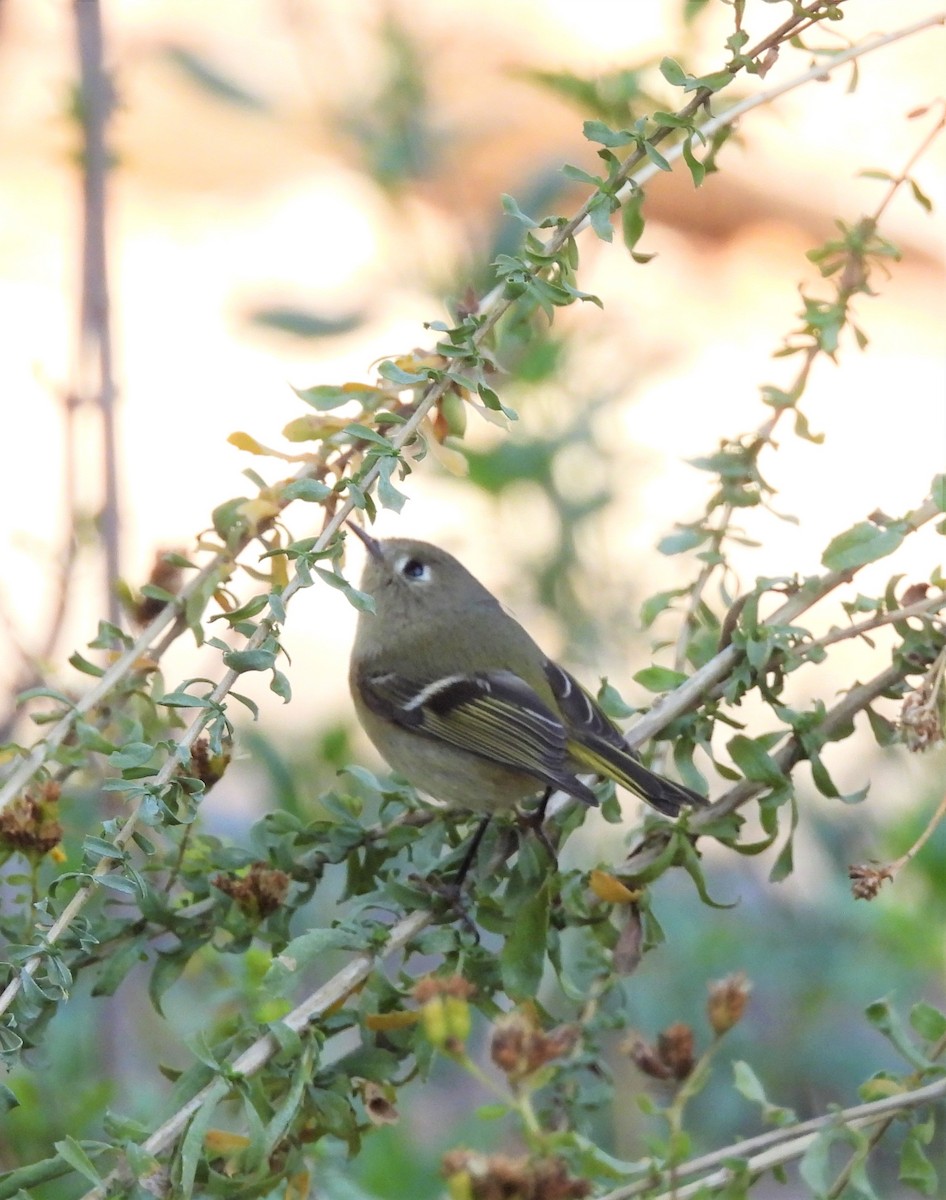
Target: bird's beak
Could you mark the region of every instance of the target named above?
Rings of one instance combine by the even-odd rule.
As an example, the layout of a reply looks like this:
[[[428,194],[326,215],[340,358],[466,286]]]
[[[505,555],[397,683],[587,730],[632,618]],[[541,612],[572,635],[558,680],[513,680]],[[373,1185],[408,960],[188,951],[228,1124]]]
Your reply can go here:
[[[363,543],[371,556],[379,560],[383,559],[383,553],[381,547],[381,543],[358,526],[351,522],[346,522],[348,528],[352,530]]]

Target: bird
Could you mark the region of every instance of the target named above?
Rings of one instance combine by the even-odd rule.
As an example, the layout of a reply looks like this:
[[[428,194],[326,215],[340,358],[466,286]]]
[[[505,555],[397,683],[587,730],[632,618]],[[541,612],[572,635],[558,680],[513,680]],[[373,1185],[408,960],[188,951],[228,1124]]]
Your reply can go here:
[[[543,807],[557,790],[593,808],[599,801],[580,774],[611,779],[664,815],[675,818],[683,809],[708,803],[702,795],[645,767],[618,727],[572,674],[546,655],[523,626],[503,608],[499,600],[450,553],[428,542],[402,537],[379,540],[349,522],[368,552],[359,589],[373,602],[359,613],[350,662],[349,683],[356,715],[368,737],[391,768],[433,799],[488,817],[510,810],[541,794]]]

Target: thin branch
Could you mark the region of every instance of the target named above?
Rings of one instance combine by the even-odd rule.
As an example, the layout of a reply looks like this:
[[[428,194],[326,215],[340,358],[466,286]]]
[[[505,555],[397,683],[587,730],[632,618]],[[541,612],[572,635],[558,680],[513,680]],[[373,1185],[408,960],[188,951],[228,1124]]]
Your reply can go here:
[[[730,644],[700,668],[684,683],[664,697],[625,734],[631,748],[636,748],[668,724],[670,719],[681,715],[693,708],[716,686],[728,676],[740,654],[740,649]],[[836,588],[851,581],[856,573],[853,569],[830,572],[808,583],[768,618],[765,624],[773,626],[789,624]],[[936,500],[927,499],[920,507],[905,516],[904,520],[911,532],[942,515]]]
[[[117,859],[101,858],[91,873],[91,881],[79,888],[42,939],[42,948],[25,962],[0,995],[0,1015],[7,1011],[21,989],[23,974],[34,976],[47,949],[58,942],[96,890],[100,879],[115,867]],[[76,708],[56,725],[44,743],[40,744],[0,791],[1,802],[11,790],[12,782],[25,773],[27,764],[32,764],[35,771],[43,760],[42,747],[51,743],[58,745],[68,736],[77,711],[88,711],[92,693],[100,700],[121,676],[137,657],[131,658],[133,647],[120,658]],[[201,710],[176,742],[181,751],[192,749],[216,708],[226,697],[240,676],[236,671],[227,670],[207,698],[208,707]],[[449,386],[448,379],[436,383],[418,404],[413,414],[392,436],[391,443],[399,447],[411,441],[428,410]],[[348,497],[338,508],[317,539],[314,551],[324,549],[355,506],[353,497]],[[123,851],[137,830],[141,804],[139,800],[112,841]],[[167,608],[158,614],[135,644],[143,650],[164,625],[176,619],[176,612],[167,613]],[[158,789],[168,783],[178,769],[181,759],[174,753],[168,757],[151,782],[153,788]],[[244,649],[257,649],[271,633],[275,619],[271,616],[261,621],[253,635],[247,639]],[[307,583],[298,571],[281,592],[284,604]],[[369,489],[380,473],[381,459],[376,459],[360,480],[362,488]]]
[[[418,910],[403,918],[393,927],[383,949],[376,952],[362,952],[326,983],[320,986],[287,1015],[280,1022],[298,1034],[334,1005],[342,1001],[389,955],[405,948],[431,920],[431,912]],[[279,1052],[280,1044],[272,1034],[266,1034],[258,1039],[235,1059],[228,1069],[227,1078],[217,1078],[198,1092],[157,1129],[141,1146],[146,1154],[157,1155],[174,1145],[195,1113],[206,1104],[218,1104],[230,1090],[233,1078],[247,1078],[255,1074]],[[116,1169],[101,1184],[85,1194],[84,1200],[104,1200],[112,1183],[123,1177],[124,1172]]]
[[[290,1014],[285,1021],[297,1031],[346,994],[369,973],[378,958],[361,954]],[[183,1132],[190,1117],[205,1103],[217,1103],[226,1094],[228,1087],[225,1081],[217,1079],[190,1100],[144,1144],[144,1149],[156,1154],[172,1145]],[[848,693],[844,700],[826,716],[823,728],[828,730],[850,719],[854,712],[890,686],[899,676],[896,668],[889,668],[872,682]],[[267,1036],[260,1039],[234,1062],[232,1070],[239,1074],[250,1074],[261,1068],[278,1050],[276,1040]],[[432,919],[432,912],[418,909],[398,923],[385,949],[385,954],[404,945]],[[774,757],[784,771],[790,769],[790,749],[786,747]],[[106,1193],[94,1189],[83,1200],[100,1200]],[[748,784],[749,791],[745,799],[764,789],[762,785]],[[723,810],[718,802],[706,812],[717,816]],[[691,821],[691,828],[697,824],[702,813]],[[632,860],[636,866],[644,860],[639,857]],[[882,1102],[892,1107],[889,1098]]]
[[[932,617],[946,606],[946,595],[939,595],[896,610],[891,611],[849,626],[844,628],[836,628],[829,633],[803,645],[800,649],[806,655],[817,649],[845,640],[861,636],[880,627],[913,617]]]
[[[105,560],[105,596],[109,622],[118,626],[121,616],[115,585],[120,577],[120,514],[115,419],[116,392],[111,334],[106,235],[109,156],[106,140],[107,124],[113,108],[112,87],[105,71],[101,10],[99,0],[75,0],[74,5],[80,74],[79,89],[81,124],[84,140],[81,158],[82,176],[83,228],[77,393],[82,401],[90,401],[100,411],[104,485],[100,524]]]
[[[71,731],[75,720],[97,704],[116,682],[126,674],[154,638],[177,617],[176,612],[165,609],[155,618],[130,649],[120,656],[102,678],[18,765],[0,790],[0,808],[4,807],[34,775],[50,752],[58,748]],[[704,136],[735,122],[743,113],[801,86],[820,73],[807,71],[775,89],[744,101],[700,127]],[[838,56],[819,70],[821,74],[829,73],[844,62],[934,25],[946,22],[946,11],[936,16],[866,42]],[[477,335],[478,343],[514,301],[504,297],[501,285],[483,299],[479,310],[489,315]],[[573,233],[586,228],[589,199],[576,216],[551,238],[545,249],[551,254]],[[181,592],[182,600],[193,594],[210,573],[230,558],[230,554],[221,554]],[[422,416],[445,392],[450,383],[443,381],[425,395],[415,411]],[[657,168],[648,163],[635,174],[634,183],[638,185],[653,176]],[[698,697],[704,685],[702,672],[698,672],[688,683]],[[671,162],[682,155],[682,144],[668,148],[664,156]],[[761,53],[773,43],[773,33],[753,53]],[[348,515],[353,506],[349,498],[338,513]],[[312,468],[302,468],[298,477],[307,477]],[[683,698],[679,712],[685,711],[690,702]],[[404,440],[396,435],[391,440],[396,445],[402,445]],[[839,573],[836,585],[848,577]],[[714,671],[723,666],[714,659]],[[643,732],[640,740],[645,740],[651,733]],[[338,528],[338,521],[332,521],[332,528]]]
[[[816,1138],[823,1130],[841,1125],[858,1128],[871,1126],[882,1120],[887,1124],[897,1116],[941,1099],[946,1095],[946,1077],[919,1088],[834,1112],[746,1139],[679,1165],[674,1169],[678,1179],[700,1174],[729,1159],[745,1159],[748,1170],[754,1175],[801,1157]],[[692,1183],[662,1194],[652,1200],[681,1200],[699,1193],[701,1189],[723,1186],[734,1178],[727,1167]],[[602,1196],[599,1200],[631,1200],[648,1192],[654,1187],[654,1179],[650,1177],[618,1188]]]

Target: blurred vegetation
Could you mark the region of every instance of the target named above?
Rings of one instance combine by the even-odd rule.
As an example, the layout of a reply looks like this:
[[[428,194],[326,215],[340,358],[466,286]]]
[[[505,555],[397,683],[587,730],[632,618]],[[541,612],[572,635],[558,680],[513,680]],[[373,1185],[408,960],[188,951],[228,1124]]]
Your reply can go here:
[[[502,827],[488,833],[462,916],[426,885],[458,864],[472,824],[467,814],[436,818],[406,785],[356,767],[352,718],[337,715],[299,745],[259,726],[239,732],[240,761],[230,764],[233,714],[208,680],[166,681],[132,635],[107,624],[73,663],[95,683],[124,654],[130,667],[90,711],[78,712],[56,675],[43,676],[24,702],[41,733],[74,722],[34,783],[19,790],[0,828],[5,982],[20,989],[0,1028],[10,1071],[1,1093],[0,1196],[69,1200],[127,1164],[135,1179],[110,1178],[110,1195],[434,1200],[448,1184],[462,1200],[606,1195],[630,1182],[657,1196],[685,1163],[759,1129],[912,1089],[941,1077],[944,947],[946,834],[940,826],[877,903],[854,904],[844,869],[915,845],[939,799],[935,774],[908,776],[893,817],[839,795],[830,744],[855,734],[853,716],[829,730],[824,708],[790,709],[782,688],[794,669],[826,659],[829,641],[771,612],[831,580],[888,557],[894,574],[884,594],[852,601],[847,618],[893,625],[896,641],[878,643],[877,665],[896,669],[858,709],[857,752],[862,777],[904,758],[894,706],[928,686],[931,723],[942,722],[943,577],[900,581],[895,554],[916,525],[943,518],[943,479],[913,514],[874,517],[826,542],[822,577],[762,579],[737,597],[728,560],[740,509],[771,505],[761,462],[776,449],[773,436],[812,438],[801,404],[812,360],[854,340],[852,302],[866,298],[897,252],[872,226],[853,222],[811,257],[821,273],[783,350],[800,363],[797,387],[762,386],[759,430],[730,432],[694,466],[708,475],[706,511],[696,521],[668,512],[665,554],[686,556],[680,588],[632,603],[675,622],[671,666],[641,671],[636,682],[666,703],[689,676],[731,650],[733,666],[654,734],[683,777],[718,801],[703,824],[675,827],[648,814],[632,829],[605,787],[600,818],[569,811],[557,820],[557,869],[534,838]],[[565,221],[545,215],[565,195],[565,179],[528,162],[514,213],[486,232],[486,250],[446,284],[455,324],[430,330],[440,349],[385,361],[370,384],[321,384],[300,395],[301,415],[277,452],[240,434],[256,462],[286,470],[300,447],[310,456],[300,477],[274,482],[248,471],[253,493],[222,503],[201,545],[139,591],[124,587],[130,626],[140,629],[177,604],[167,627],[206,642],[237,675],[258,671],[288,701],[293,677],[277,643],[291,578],[336,586],[359,606],[334,529],[344,511],[399,507],[416,464],[394,439],[415,419],[428,469],[465,464],[451,483],[514,509],[523,492],[542,505],[555,535],[521,563],[531,596],[558,619],[570,661],[620,660],[642,636],[627,618],[628,592],[589,551],[624,470],[611,436],[632,381],[586,389],[574,332],[558,311],[580,298],[574,237],[544,257],[537,231],[561,232]],[[741,36],[745,5],[733,5],[734,29],[714,77],[648,61],[595,79],[564,71],[522,73],[579,106],[604,164],[593,231],[604,240],[630,168],[614,151],[655,163],[676,137],[698,185],[696,121],[737,70],[761,73]],[[352,102],[352,84],[327,115],[344,154],[397,206],[438,167],[445,140],[421,35],[384,5],[374,34],[380,71]],[[848,1135],[854,1170],[807,1156],[801,1177],[815,1195],[886,1197],[901,1185],[934,1196],[946,1146],[925,1108],[867,1159],[863,1135]],[[392,925],[431,908],[403,954],[379,962],[302,1032],[285,1020],[295,1004],[362,954],[379,956]],[[280,119],[275,103],[187,45],[163,47],[192,84],[238,111]],[[340,336],[365,318],[287,303],[256,308],[249,323],[304,339]],[[223,1080],[222,1092],[153,1157],[146,1139],[198,1091]],[[43,938],[68,901],[91,882],[93,901],[58,945]],[[267,1030],[280,1047],[250,1079],[233,1070],[233,1060]],[[321,506],[325,539],[292,537],[288,504]],[[477,1171],[501,1154],[518,1191],[478,1192]],[[707,986],[739,974],[727,997],[739,1010],[730,1028],[707,1007]],[[451,402],[497,423],[489,438],[465,442]],[[510,309],[487,338],[476,302],[495,287]],[[696,1044],[682,1066],[660,1038],[688,1028]],[[207,729],[181,752],[174,745],[197,712]],[[734,1179],[705,1195],[747,1196],[754,1182]],[[688,38],[708,4],[684,4]],[[601,695],[621,717],[637,711],[607,690]],[[11,743],[5,759],[16,770],[28,751]],[[834,22],[843,8],[815,4],[817,18]],[[133,834],[123,835],[130,805],[141,815]],[[802,746],[784,771],[776,754]],[[624,225],[632,253],[641,232]],[[791,780],[799,757],[813,769]]]

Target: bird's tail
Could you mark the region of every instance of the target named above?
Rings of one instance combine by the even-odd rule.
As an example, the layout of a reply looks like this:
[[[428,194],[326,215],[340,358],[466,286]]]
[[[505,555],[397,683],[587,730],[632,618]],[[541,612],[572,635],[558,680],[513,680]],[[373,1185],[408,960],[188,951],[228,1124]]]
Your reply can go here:
[[[684,785],[672,781],[646,768],[630,748],[616,745],[600,737],[591,737],[579,744],[570,744],[569,749],[572,756],[582,767],[615,781],[665,815],[677,816],[683,807],[702,807],[708,803],[707,799]]]

